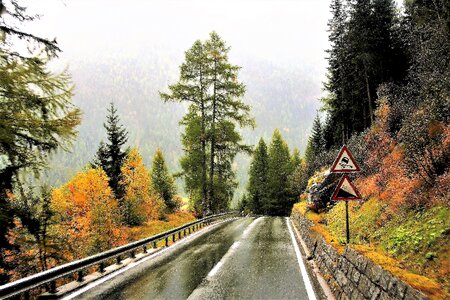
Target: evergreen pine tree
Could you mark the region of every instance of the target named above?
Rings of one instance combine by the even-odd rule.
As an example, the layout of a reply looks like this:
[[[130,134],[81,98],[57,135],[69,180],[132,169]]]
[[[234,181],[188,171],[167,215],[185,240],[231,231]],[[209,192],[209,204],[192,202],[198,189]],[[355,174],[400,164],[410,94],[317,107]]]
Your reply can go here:
[[[246,199],[248,208],[255,214],[259,214],[263,213],[263,205],[267,202],[268,196],[268,164],[269,160],[267,147],[262,137],[253,153],[252,161],[251,162],[249,172],[249,183],[247,189],[248,193],[248,197]]]
[[[300,152],[298,148],[294,148],[291,159],[292,170],[296,170],[301,164],[302,161],[301,160]]]
[[[122,148],[127,142],[128,138],[128,134],[124,126],[120,124],[120,120],[113,102],[108,109],[107,121],[103,124],[107,132],[108,143],[101,142],[95,158],[94,162],[92,163],[93,167],[100,167],[105,171],[109,178],[109,184],[117,199],[121,199],[123,195],[124,191],[123,187],[120,183],[121,179],[121,169],[124,161],[127,155],[128,149],[123,150]]]
[[[173,177],[169,173],[161,150],[158,148],[153,158],[152,168],[151,173],[152,185],[153,189],[163,200],[167,208],[172,212],[177,208],[177,204],[174,198],[176,193],[176,189]]]
[[[288,178],[292,175],[291,159],[288,146],[283,139],[278,129],[276,129],[273,134],[269,150],[268,177],[268,199],[263,205],[263,212],[270,215],[287,215],[290,211],[294,202],[291,196]]]

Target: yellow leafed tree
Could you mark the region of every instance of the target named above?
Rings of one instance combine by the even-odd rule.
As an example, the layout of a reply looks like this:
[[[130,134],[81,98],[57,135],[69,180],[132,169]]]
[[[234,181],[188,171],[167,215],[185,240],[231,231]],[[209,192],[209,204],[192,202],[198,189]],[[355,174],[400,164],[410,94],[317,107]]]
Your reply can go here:
[[[143,159],[139,152],[135,147],[129,153],[121,169],[122,175],[121,183],[125,188],[125,195],[120,204],[121,215],[124,223],[132,226],[141,224],[149,220],[154,220],[158,218],[164,210],[164,204],[160,198],[151,190],[151,181],[149,173],[143,163]]]
[[[54,210],[57,214],[59,231],[62,236],[66,236],[67,241],[66,246],[67,247],[65,255],[69,260],[79,258],[109,249],[113,247],[124,243],[126,239],[119,227],[120,225],[120,219],[118,213],[118,206],[111,189],[108,185],[108,178],[105,172],[100,168],[98,169],[91,169],[77,174],[66,184],[54,190],[52,194],[52,205]]]

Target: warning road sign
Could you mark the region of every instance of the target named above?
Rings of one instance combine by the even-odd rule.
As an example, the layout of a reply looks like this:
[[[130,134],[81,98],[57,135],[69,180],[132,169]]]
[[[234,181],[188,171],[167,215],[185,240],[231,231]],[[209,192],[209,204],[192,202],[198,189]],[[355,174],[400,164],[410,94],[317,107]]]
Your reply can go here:
[[[361,170],[346,145],[344,145],[339,153],[337,158],[333,164],[331,169],[330,172],[333,173],[349,173],[360,172]]]
[[[360,194],[347,175],[344,175],[341,179],[339,183],[332,196],[331,200],[337,201],[342,200],[358,200],[362,199]]]

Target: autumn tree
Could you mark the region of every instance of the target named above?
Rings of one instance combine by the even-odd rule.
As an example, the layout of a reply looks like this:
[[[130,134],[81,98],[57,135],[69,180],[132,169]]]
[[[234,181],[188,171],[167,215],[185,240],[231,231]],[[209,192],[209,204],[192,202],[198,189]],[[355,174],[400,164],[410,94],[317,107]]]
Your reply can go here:
[[[143,163],[143,159],[139,152],[136,148],[132,148],[128,154],[121,169],[122,177],[120,184],[124,186],[125,192],[119,208],[124,223],[131,226],[139,225],[148,220],[154,220],[158,218],[163,210],[164,205],[158,196],[152,191],[150,175]]]
[[[125,238],[119,228],[120,224],[118,205],[111,188],[108,183],[109,179],[106,174],[106,172],[100,169],[91,169],[77,174],[66,184],[52,191],[52,208],[55,212],[57,216],[57,224],[59,234],[66,237],[65,250],[64,254],[66,259],[70,260],[83,257],[107,250],[124,242]]]
[[[116,198],[121,201],[124,191],[123,186],[120,184],[121,180],[121,169],[127,154],[128,149],[123,149],[123,146],[128,142],[128,133],[122,124],[120,124],[120,119],[117,113],[117,110],[111,101],[108,111],[107,120],[103,127],[106,129],[108,141],[106,144],[101,142],[96,154],[95,160],[92,164],[93,167],[101,167],[106,173],[109,179],[109,184],[113,191]]]
[[[170,174],[167,167],[162,151],[158,148],[153,158],[152,168],[151,173],[152,184],[153,190],[160,196],[168,210],[172,212],[177,209],[177,203],[174,198],[176,194],[176,188],[175,183],[173,178]]]

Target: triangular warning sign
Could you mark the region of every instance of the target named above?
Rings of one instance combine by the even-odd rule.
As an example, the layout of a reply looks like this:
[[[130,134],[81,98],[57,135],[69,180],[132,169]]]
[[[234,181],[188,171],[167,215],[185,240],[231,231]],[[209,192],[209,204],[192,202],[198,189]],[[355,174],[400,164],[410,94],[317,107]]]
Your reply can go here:
[[[334,201],[343,200],[358,200],[362,199],[360,194],[347,175],[344,175],[341,179],[331,198],[331,200],[336,200]]]
[[[333,173],[349,173],[360,172],[361,170],[346,145],[344,145],[340,151],[337,158],[333,164],[331,169],[330,172]]]

